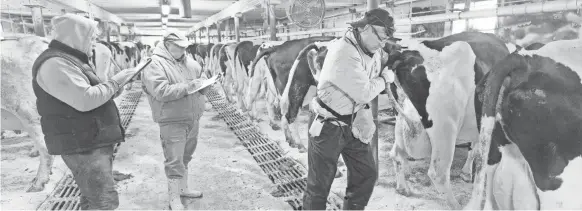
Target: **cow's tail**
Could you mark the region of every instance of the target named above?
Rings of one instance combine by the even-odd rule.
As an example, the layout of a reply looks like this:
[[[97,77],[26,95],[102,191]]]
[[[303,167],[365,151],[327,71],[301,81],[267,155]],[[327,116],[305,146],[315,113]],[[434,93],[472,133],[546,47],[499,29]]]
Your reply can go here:
[[[495,65],[490,71],[484,80],[484,85],[483,90],[476,90],[476,95],[483,95],[478,97],[482,97],[483,102],[482,107],[482,113],[479,137],[477,144],[474,148],[476,151],[475,165],[476,163],[474,185],[472,197],[480,203],[482,203],[484,199],[484,195],[486,176],[485,165],[489,158],[489,152],[492,141],[492,135],[496,122],[496,118],[499,110],[498,106],[500,96],[502,98],[506,85],[504,85],[510,81],[510,75],[513,70],[524,68],[525,62],[518,54],[513,53],[509,55],[503,60]],[[502,121],[500,115],[498,121]]]
[[[316,43],[312,43],[303,48],[299,53],[290,70],[286,85],[283,93],[281,97],[280,105],[281,113],[284,118],[288,112],[289,106],[289,92],[293,79],[295,73],[298,65],[302,58],[305,58],[308,52],[313,49],[318,50],[318,47]]]
[[[250,77],[253,77],[254,73],[254,70],[257,63],[261,58],[275,51],[275,48],[273,47],[266,49],[257,55],[253,60],[251,67],[251,72]]]

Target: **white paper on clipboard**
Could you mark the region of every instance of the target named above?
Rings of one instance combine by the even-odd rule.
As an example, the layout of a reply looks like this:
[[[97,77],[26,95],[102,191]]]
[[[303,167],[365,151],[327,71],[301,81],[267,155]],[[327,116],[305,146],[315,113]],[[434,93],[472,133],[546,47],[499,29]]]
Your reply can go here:
[[[217,81],[218,75],[216,75],[211,78],[203,81],[201,86],[198,88],[194,90],[190,90],[189,89],[188,94],[192,94],[201,90],[213,84]]]
[[[152,62],[151,58],[148,58],[146,61],[139,64],[135,67],[137,70],[131,77],[127,79],[122,83],[121,82],[120,87],[122,87],[129,83],[132,79],[139,75],[144,68]]]

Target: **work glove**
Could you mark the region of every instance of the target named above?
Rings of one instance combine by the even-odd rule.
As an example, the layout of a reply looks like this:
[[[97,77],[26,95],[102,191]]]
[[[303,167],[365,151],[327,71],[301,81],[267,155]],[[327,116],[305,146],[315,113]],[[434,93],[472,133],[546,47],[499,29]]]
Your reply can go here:
[[[380,77],[384,79],[385,85],[385,89],[379,94],[387,94],[386,90],[389,88],[387,87],[391,85],[390,84],[394,82],[394,76],[395,78],[393,71],[386,69],[380,74]]]
[[[137,69],[133,68],[130,68],[123,70],[111,77],[111,80],[115,81],[119,86],[131,77],[137,72]],[[121,88],[120,86],[119,88]]]

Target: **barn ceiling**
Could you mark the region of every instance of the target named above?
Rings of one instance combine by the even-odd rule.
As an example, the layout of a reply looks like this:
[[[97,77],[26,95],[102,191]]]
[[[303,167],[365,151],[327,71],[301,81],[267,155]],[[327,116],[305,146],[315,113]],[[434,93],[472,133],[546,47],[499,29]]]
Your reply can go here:
[[[43,15],[47,19],[65,12],[82,13],[92,10],[94,12],[98,10],[106,14],[110,14],[125,24],[134,26],[144,33],[150,33],[161,34],[163,30],[161,6],[163,2],[169,3],[171,9],[168,16],[167,28],[179,30],[186,32],[196,24],[219,12],[232,5],[236,0],[2,0],[1,10],[3,17],[7,14],[30,19],[31,11],[26,5],[39,5],[43,6]],[[243,14],[241,24],[246,28],[260,28],[263,23],[264,9],[258,7]],[[366,0],[325,0],[328,13],[359,5],[365,4]],[[280,0],[282,3],[276,6],[276,15],[278,21],[285,21],[286,17],[285,8],[291,0]],[[423,2],[430,2],[431,5],[442,3],[446,0],[396,0],[396,2],[403,1],[412,1],[418,3]],[[184,17],[183,3],[189,3],[192,17]],[[221,24],[223,29],[227,27],[226,24]],[[210,27],[215,29],[215,25]],[[382,3],[387,0],[381,0]]]

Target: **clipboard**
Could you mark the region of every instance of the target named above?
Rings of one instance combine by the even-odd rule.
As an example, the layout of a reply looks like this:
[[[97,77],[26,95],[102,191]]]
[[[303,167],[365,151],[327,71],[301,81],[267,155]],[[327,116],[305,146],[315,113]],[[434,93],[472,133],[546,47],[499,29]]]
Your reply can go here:
[[[152,62],[152,59],[148,57],[145,63],[141,63],[135,68],[139,69],[129,78],[125,81],[118,86],[121,87],[122,87],[129,83],[131,80],[141,73],[142,70]]]
[[[194,90],[190,90],[189,89],[188,94],[192,94],[201,90],[213,84],[217,81],[218,75],[215,75],[215,76],[209,79],[203,81],[201,87],[198,88]]]

